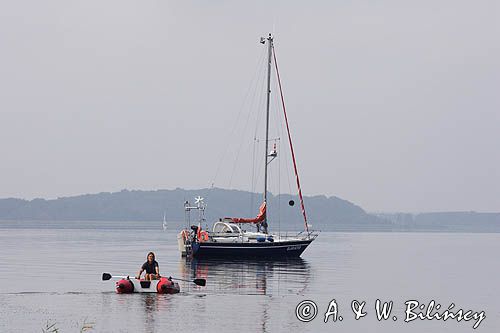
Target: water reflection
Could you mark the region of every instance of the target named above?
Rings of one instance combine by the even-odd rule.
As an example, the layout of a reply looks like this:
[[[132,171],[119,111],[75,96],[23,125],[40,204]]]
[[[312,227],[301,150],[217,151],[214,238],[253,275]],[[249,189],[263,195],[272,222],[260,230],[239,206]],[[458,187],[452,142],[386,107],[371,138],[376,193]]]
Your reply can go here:
[[[172,295],[159,294],[155,293],[145,293],[137,295],[141,298],[141,303],[140,307],[144,308],[144,324],[145,332],[156,332],[159,324],[158,320],[161,313],[167,313],[173,311],[172,304]]]
[[[143,301],[145,317],[144,321],[145,327],[145,331],[148,332],[154,332],[155,330],[155,321],[156,313],[158,309],[157,307],[158,295],[156,294],[144,294],[143,297]]]
[[[181,263],[181,270],[185,279],[191,279],[200,278],[207,279],[207,286],[204,290],[218,294],[264,295],[302,294],[307,290],[311,277],[311,268],[309,263],[300,257],[295,259],[281,260],[252,260],[206,259],[189,259]]]

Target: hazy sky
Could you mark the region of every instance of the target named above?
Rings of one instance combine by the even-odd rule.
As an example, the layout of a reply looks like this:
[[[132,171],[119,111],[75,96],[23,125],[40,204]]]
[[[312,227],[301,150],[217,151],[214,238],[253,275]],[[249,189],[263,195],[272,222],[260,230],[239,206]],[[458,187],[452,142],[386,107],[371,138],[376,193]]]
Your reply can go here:
[[[220,167],[226,147],[239,144],[240,132],[233,130],[265,47],[258,43],[259,37],[274,31],[277,51],[304,195],[335,195],[351,201],[370,211],[434,211],[457,210],[500,211],[500,6],[498,1],[339,1],[153,1],[102,0],[0,1],[0,197],[45,198],[124,189],[197,188],[209,186],[215,174],[229,179],[235,169]],[[251,190],[249,174],[235,172],[231,182],[216,180],[215,186]],[[231,152],[225,166],[237,159]]]

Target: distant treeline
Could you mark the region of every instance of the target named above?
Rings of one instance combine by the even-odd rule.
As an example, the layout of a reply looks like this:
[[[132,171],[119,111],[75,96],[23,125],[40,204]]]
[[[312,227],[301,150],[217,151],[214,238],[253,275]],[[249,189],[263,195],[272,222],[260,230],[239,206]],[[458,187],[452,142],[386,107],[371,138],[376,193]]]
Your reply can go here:
[[[164,213],[170,221],[184,221],[184,201],[193,203],[196,196],[203,196],[207,205],[206,216],[208,224],[222,217],[256,217],[263,195],[244,191],[220,189],[216,188],[210,189],[186,190],[180,188],[173,190],[142,191],[138,190],[123,190],[119,192],[91,194],[47,200],[43,199],[26,200],[10,198],[0,200],[0,220],[56,220],[129,221],[162,221]],[[442,231],[466,231],[470,232],[491,231],[500,231],[500,213],[453,212],[449,213],[393,214],[369,214],[354,204],[336,197],[312,196],[304,198],[308,220],[314,229],[326,231],[355,231],[359,230],[382,231],[419,230]],[[283,230],[298,230],[303,228],[303,219],[297,197],[288,194],[278,195],[269,194],[268,199],[268,216],[271,230],[279,228]],[[295,205],[289,206],[289,200],[295,200]]]
[[[445,212],[423,213],[414,214],[404,213],[374,214],[378,217],[390,221],[397,230],[441,231],[470,232],[500,232],[500,213],[481,213],[472,211],[470,212]]]

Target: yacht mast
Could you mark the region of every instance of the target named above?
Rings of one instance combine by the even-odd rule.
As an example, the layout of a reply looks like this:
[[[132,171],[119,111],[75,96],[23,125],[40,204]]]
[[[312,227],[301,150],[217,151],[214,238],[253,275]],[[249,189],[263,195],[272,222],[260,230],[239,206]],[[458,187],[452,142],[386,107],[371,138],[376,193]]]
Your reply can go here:
[[[266,118],[266,125],[265,148],[265,166],[264,171],[265,169],[264,182],[264,201],[267,206],[267,189],[268,167],[268,156],[269,156],[268,152],[269,130],[269,118],[270,98],[270,94],[271,92],[270,85],[271,70],[272,58],[273,38],[270,32],[267,38],[268,45],[268,64],[267,87],[267,95]],[[267,233],[267,213],[264,220],[262,223],[265,232]],[[265,43],[264,37],[263,39],[262,37],[261,42]]]

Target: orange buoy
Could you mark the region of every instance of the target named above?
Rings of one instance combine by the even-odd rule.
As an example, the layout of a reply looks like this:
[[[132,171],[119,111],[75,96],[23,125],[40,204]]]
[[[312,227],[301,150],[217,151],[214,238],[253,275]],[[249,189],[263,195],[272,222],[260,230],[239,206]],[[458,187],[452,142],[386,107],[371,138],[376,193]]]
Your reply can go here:
[[[209,239],[209,235],[207,231],[203,230],[199,233],[198,241],[199,240],[201,242],[208,241]]]

